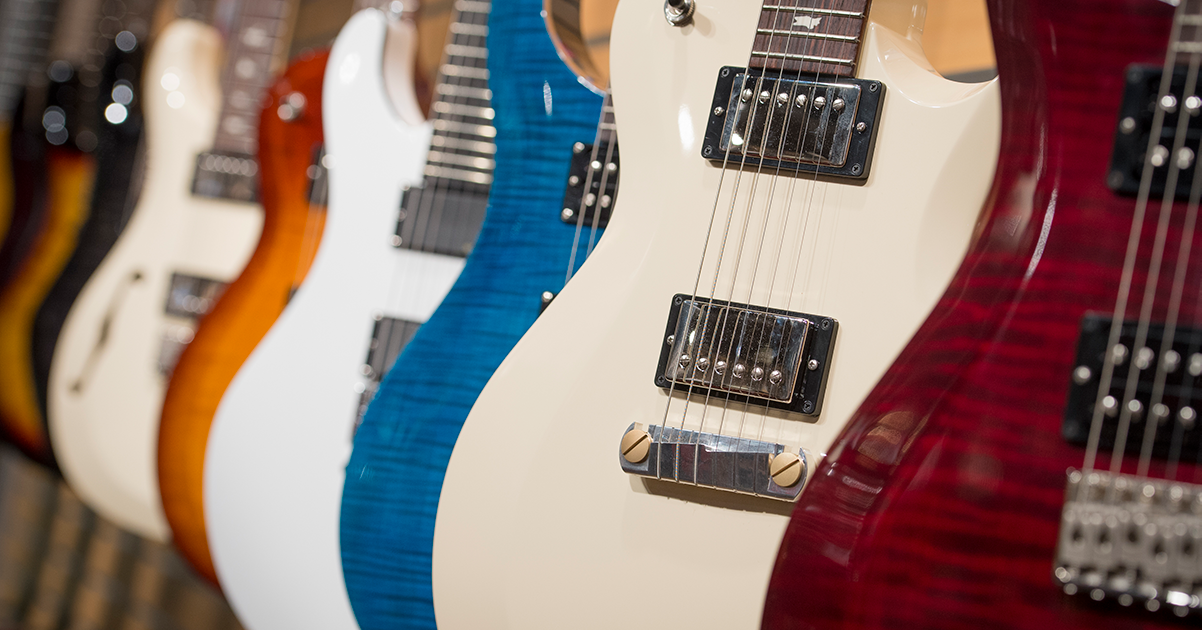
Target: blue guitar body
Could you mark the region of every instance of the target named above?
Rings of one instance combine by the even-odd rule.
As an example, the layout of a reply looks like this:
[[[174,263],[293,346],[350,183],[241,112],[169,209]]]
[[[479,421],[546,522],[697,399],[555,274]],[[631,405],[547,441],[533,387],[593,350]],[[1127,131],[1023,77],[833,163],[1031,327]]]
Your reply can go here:
[[[496,165],[487,213],[477,242],[459,279],[434,314],[419,330],[384,379],[356,435],[346,477],[341,514],[341,544],[346,583],[354,612],[362,629],[435,628],[431,581],[431,554],[436,513],[443,479],[452,448],[475,399],[500,363],[538,316],[543,292],[562,289],[576,228],[559,220],[573,143],[593,140],[603,99],[582,86],[557,56],[541,15],[542,0],[493,0],[489,22],[489,67],[496,132]]]

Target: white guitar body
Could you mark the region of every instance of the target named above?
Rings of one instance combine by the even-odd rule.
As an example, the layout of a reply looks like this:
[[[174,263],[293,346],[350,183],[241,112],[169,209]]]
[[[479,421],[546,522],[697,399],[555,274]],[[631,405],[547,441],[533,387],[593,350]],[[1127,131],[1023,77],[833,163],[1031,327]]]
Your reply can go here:
[[[237,375],[221,401],[210,432],[204,472],[204,504],[209,545],[222,587],[242,622],[253,630],[273,628],[328,630],[357,630],[343,578],[339,539],[339,517],[345,467],[351,451],[354,422],[364,379],[362,371],[377,314],[424,322],[446,295],[462,268],[464,260],[391,247],[403,186],[420,184],[432,132],[416,103],[411,76],[391,83],[411,87],[393,109],[385,92],[384,72],[411,71],[414,38],[407,22],[388,23],[383,13],[370,8],[355,15],[340,32],[328,62],[323,93],[325,147],[331,160],[328,214],[316,258],[301,288]],[[394,36],[409,38],[395,48],[403,54],[383,64],[386,28],[406,30],[389,36],[390,55]]]
[[[197,155],[210,148],[220,113],[221,95],[217,78],[222,60],[222,43],[215,29],[192,21],[178,20],[165,27],[147,63],[144,103],[148,145],[146,178],[141,197],[126,229],[74,303],[62,331],[51,367],[48,391],[48,421],[54,452],[68,482],[86,503],[117,525],[161,542],[170,535],[161,506],[156,469],[158,424],[167,380],[158,367],[164,337],[190,341],[191,322],[164,313],[173,272],[229,282],[241,271],[254,248],[262,227],[262,211],[255,205],[195,197],[190,193]]]
[[[697,295],[832,317],[840,322],[824,405],[818,418],[731,403],[724,416],[723,396],[693,398],[686,409],[680,388],[672,398],[653,381],[673,294],[694,294],[722,171],[699,154],[720,66],[746,64],[761,9],[759,1],[699,0],[692,27],[668,26],[659,3],[621,2],[613,25],[612,85],[623,163],[618,209],[593,255],[502,364],[478,399],[457,441],[441,493],[433,555],[433,589],[438,626],[444,630],[583,628],[757,628],[772,567],[792,503],[628,475],[620,469],[620,440],[631,423],[691,429],[777,443],[805,453],[811,473],[858,405],[931,310],[961,262],[991,184],[1000,142],[1000,100],[997,82],[971,85],[948,82],[930,70],[916,37],[926,8],[909,0],[875,0],[857,74],[887,85],[873,165],[865,185],[814,181],[813,175],[781,178],[744,172],[721,273],[713,283],[736,171],[726,171]],[[757,192],[743,233],[753,183]]]

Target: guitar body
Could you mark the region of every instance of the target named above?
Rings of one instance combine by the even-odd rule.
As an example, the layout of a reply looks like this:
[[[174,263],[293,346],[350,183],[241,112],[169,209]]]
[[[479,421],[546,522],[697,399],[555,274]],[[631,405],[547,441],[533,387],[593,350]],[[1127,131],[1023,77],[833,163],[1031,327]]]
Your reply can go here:
[[[0,286],[6,285],[20,266],[41,229],[47,202],[47,169],[46,146],[44,135],[31,131],[22,124],[27,99],[23,97],[13,115],[13,123],[8,140],[9,160],[12,185],[7,226],[3,239],[0,243]]]
[[[47,203],[42,226],[23,261],[0,293],[0,393],[0,419],[11,439],[30,456],[45,462],[53,460],[37,395],[32,362],[33,353],[32,344],[34,320],[40,306],[62,271],[75,248],[81,227],[88,215],[96,167],[96,157],[71,148],[47,147],[46,154]]]
[[[180,355],[165,395],[158,435],[158,481],[174,545],[200,574],[216,584],[216,577],[206,540],[203,513],[202,480],[206,443],[215,411],[231,380],[284,308],[307,271],[320,238],[325,212],[324,199],[313,203],[309,170],[322,144],[321,88],[327,57],[326,53],[294,63],[269,91],[259,124],[260,199],[265,212],[261,240],[241,274],[229,285],[196,330],[195,336]],[[277,112],[282,105],[290,115],[297,110],[286,102],[294,94],[301,94],[305,104],[295,119],[283,120]]]
[[[999,135],[997,83],[955,84],[931,72],[918,44],[903,34],[921,30],[922,5],[876,0],[870,12],[857,76],[882,81],[886,88],[872,168],[863,185],[818,180],[811,175],[756,181],[750,167],[737,187],[757,191],[755,202],[730,197],[735,170],[724,172],[701,158],[700,149],[720,67],[746,63],[760,14],[760,2],[699,1],[691,27],[671,27],[659,6],[623,2],[615,15],[613,40],[628,43],[611,54],[611,85],[622,146],[621,206],[592,256],[499,369],[477,401],[456,444],[439,506],[434,553],[434,598],[441,628],[553,628],[570,618],[581,627],[609,628],[614,626],[755,628],[758,624],[771,567],[792,506],[782,501],[627,475],[620,466],[620,442],[630,424],[685,426],[729,436],[799,446],[809,462],[819,461],[855,408],[933,307],[966,251],[992,178]],[[671,398],[653,379],[674,294],[687,293],[826,316],[839,321],[822,412],[815,418],[696,395],[686,408],[680,387]],[[729,234],[731,261],[717,277],[708,251],[718,252],[726,220],[734,225]],[[761,261],[759,243],[766,234],[772,238]],[[755,226],[740,237],[739,225]],[[727,207],[741,210],[727,220]]]
[[[71,308],[52,361],[47,396],[48,422],[57,460],[68,481],[86,503],[117,524],[146,537],[163,541],[168,534],[157,483],[156,460],[158,426],[166,379],[158,367],[166,336],[180,342],[179,324],[168,320],[165,308],[173,272],[228,282],[241,270],[253,250],[263,220],[256,206],[195,197],[190,193],[196,157],[213,139],[220,99],[216,81],[222,50],[216,31],[198,23],[180,19],[163,29],[147,62],[143,104],[146,123],[148,168],[141,196],[128,225]],[[170,72],[179,79],[171,92],[155,79]]]
[[[1137,201],[1114,193],[1106,185],[1129,63],[1163,67],[1174,8],[1160,1],[1055,2],[989,1],[1002,90],[1003,142],[988,224],[933,314],[860,408],[798,504],[782,544],[765,609],[763,628],[877,629],[911,627],[938,629],[1023,628],[1183,628],[1166,605],[1157,613],[1092,600],[1084,589],[1071,598],[1054,580],[1053,571],[1068,469],[1083,466],[1085,448],[1066,443],[1061,430],[1082,317],[1088,311],[1113,312]],[[1198,235],[1188,234],[1195,240],[1180,324],[1197,326]],[[1181,216],[1175,215],[1160,276],[1165,299],[1176,262]],[[1140,254],[1126,316],[1137,315],[1146,280],[1147,254]],[[1141,240],[1147,253],[1161,208],[1159,193],[1149,200]],[[1198,471],[1189,452],[1177,478],[1197,483]],[[1096,467],[1109,469],[1110,451],[1101,451]],[[1166,300],[1159,295],[1154,313],[1163,313]]]
[[[404,98],[391,105],[383,84],[385,73],[412,72],[416,38],[408,21],[390,22],[381,11],[361,10],[343,27],[330,54],[322,94],[326,149],[331,164],[328,211],[320,245],[305,281],[226,390],[213,420],[204,461],[204,521],[212,558],[224,593],[247,627],[328,630],[357,630],[343,578],[338,529],[343,480],[360,399],[363,367],[376,316],[383,314],[421,321],[429,317],[462,268],[462,259],[395,248],[391,244],[403,187],[421,184],[432,128],[424,119],[413,92],[412,76],[397,76],[396,86],[409,86]]]
[[[436,311],[418,331],[388,372],[356,435],[344,486],[340,527],[343,568],[353,609],[362,629],[435,627],[430,581],[432,537],[442,475],[457,433],[477,394],[510,349],[538,316],[542,293],[562,288],[576,227],[558,219],[574,141],[590,141],[595,135],[602,98],[583,87],[558,57],[540,16],[540,0],[499,1],[490,8],[488,67],[496,136],[496,165],[487,212],[480,235],[461,275]]]

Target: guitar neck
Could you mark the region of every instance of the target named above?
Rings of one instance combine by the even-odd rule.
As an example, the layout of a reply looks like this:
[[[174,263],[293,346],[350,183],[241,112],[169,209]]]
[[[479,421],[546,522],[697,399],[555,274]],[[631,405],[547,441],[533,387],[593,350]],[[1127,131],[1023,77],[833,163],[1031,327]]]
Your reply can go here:
[[[22,89],[36,75],[41,75],[40,69],[49,47],[53,30],[57,0],[8,0],[0,6],[0,122],[9,120],[13,114]]]
[[[750,67],[768,70],[784,70],[838,76],[854,76],[857,68],[860,48],[871,0],[764,0],[751,55]]]
[[[292,3],[287,0],[243,0],[240,10],[231,23],[230,35],[227,41],[227,55],[221,78],[223,93],[222,109],[213,145],[215,152],[253,156],[257,150],[258,121],[262,97],[272,78],[274,62],[281,54],[292,17]]]

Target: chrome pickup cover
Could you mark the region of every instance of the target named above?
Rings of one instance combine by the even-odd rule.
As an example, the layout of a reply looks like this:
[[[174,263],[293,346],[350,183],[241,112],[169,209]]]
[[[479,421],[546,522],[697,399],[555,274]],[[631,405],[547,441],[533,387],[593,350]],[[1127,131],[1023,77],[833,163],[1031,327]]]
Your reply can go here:
[[[197,156],[192,189],[192,193],[197,196],[251,203],[258,201],[258,166],[254,156],[232,153],[206,152]]]
[[[697,394],[712,392],[741,401],[753,399],[773,407],[811,415],[819,413],[837,322],[830,318],[681,295],[676,295],[669,316],[667,335],[656,374],[656,385]]]
[[[1069,470],[1053,578],[1067,594],[1084,594],[1096,601],[1111,598],[1126,607],[1138,602],[1151,612],[1166,606],[1179,616],[1202,610],[1202,487],[1193,484],[1104,473]]]
[[[782,487],[773,480],[770,470],[771,459],[786,451],[784,446],[774,443],[652,425],[645,428],[652,443],[645,459],[636,463],[629,462],[619,451],[618,458],[623,470],[630,474],[765,497],[792,501],[796,499],[804,485],[806,465],[804,451],[795,451],[801,461],[802,478],[788,487]],[[637,426],[632,424],[628,430],[634,430]]]
[[[835,81],[819,81],[795,77],[765,76],[754,70],[726,67],[720,72],[710,119],[702,149],[702,156],[729,166],[760,165],[791,170],[817,171],[828,175],[860,179],[866,177],[870,163],[884,87],[880,82],[846,78]]]

